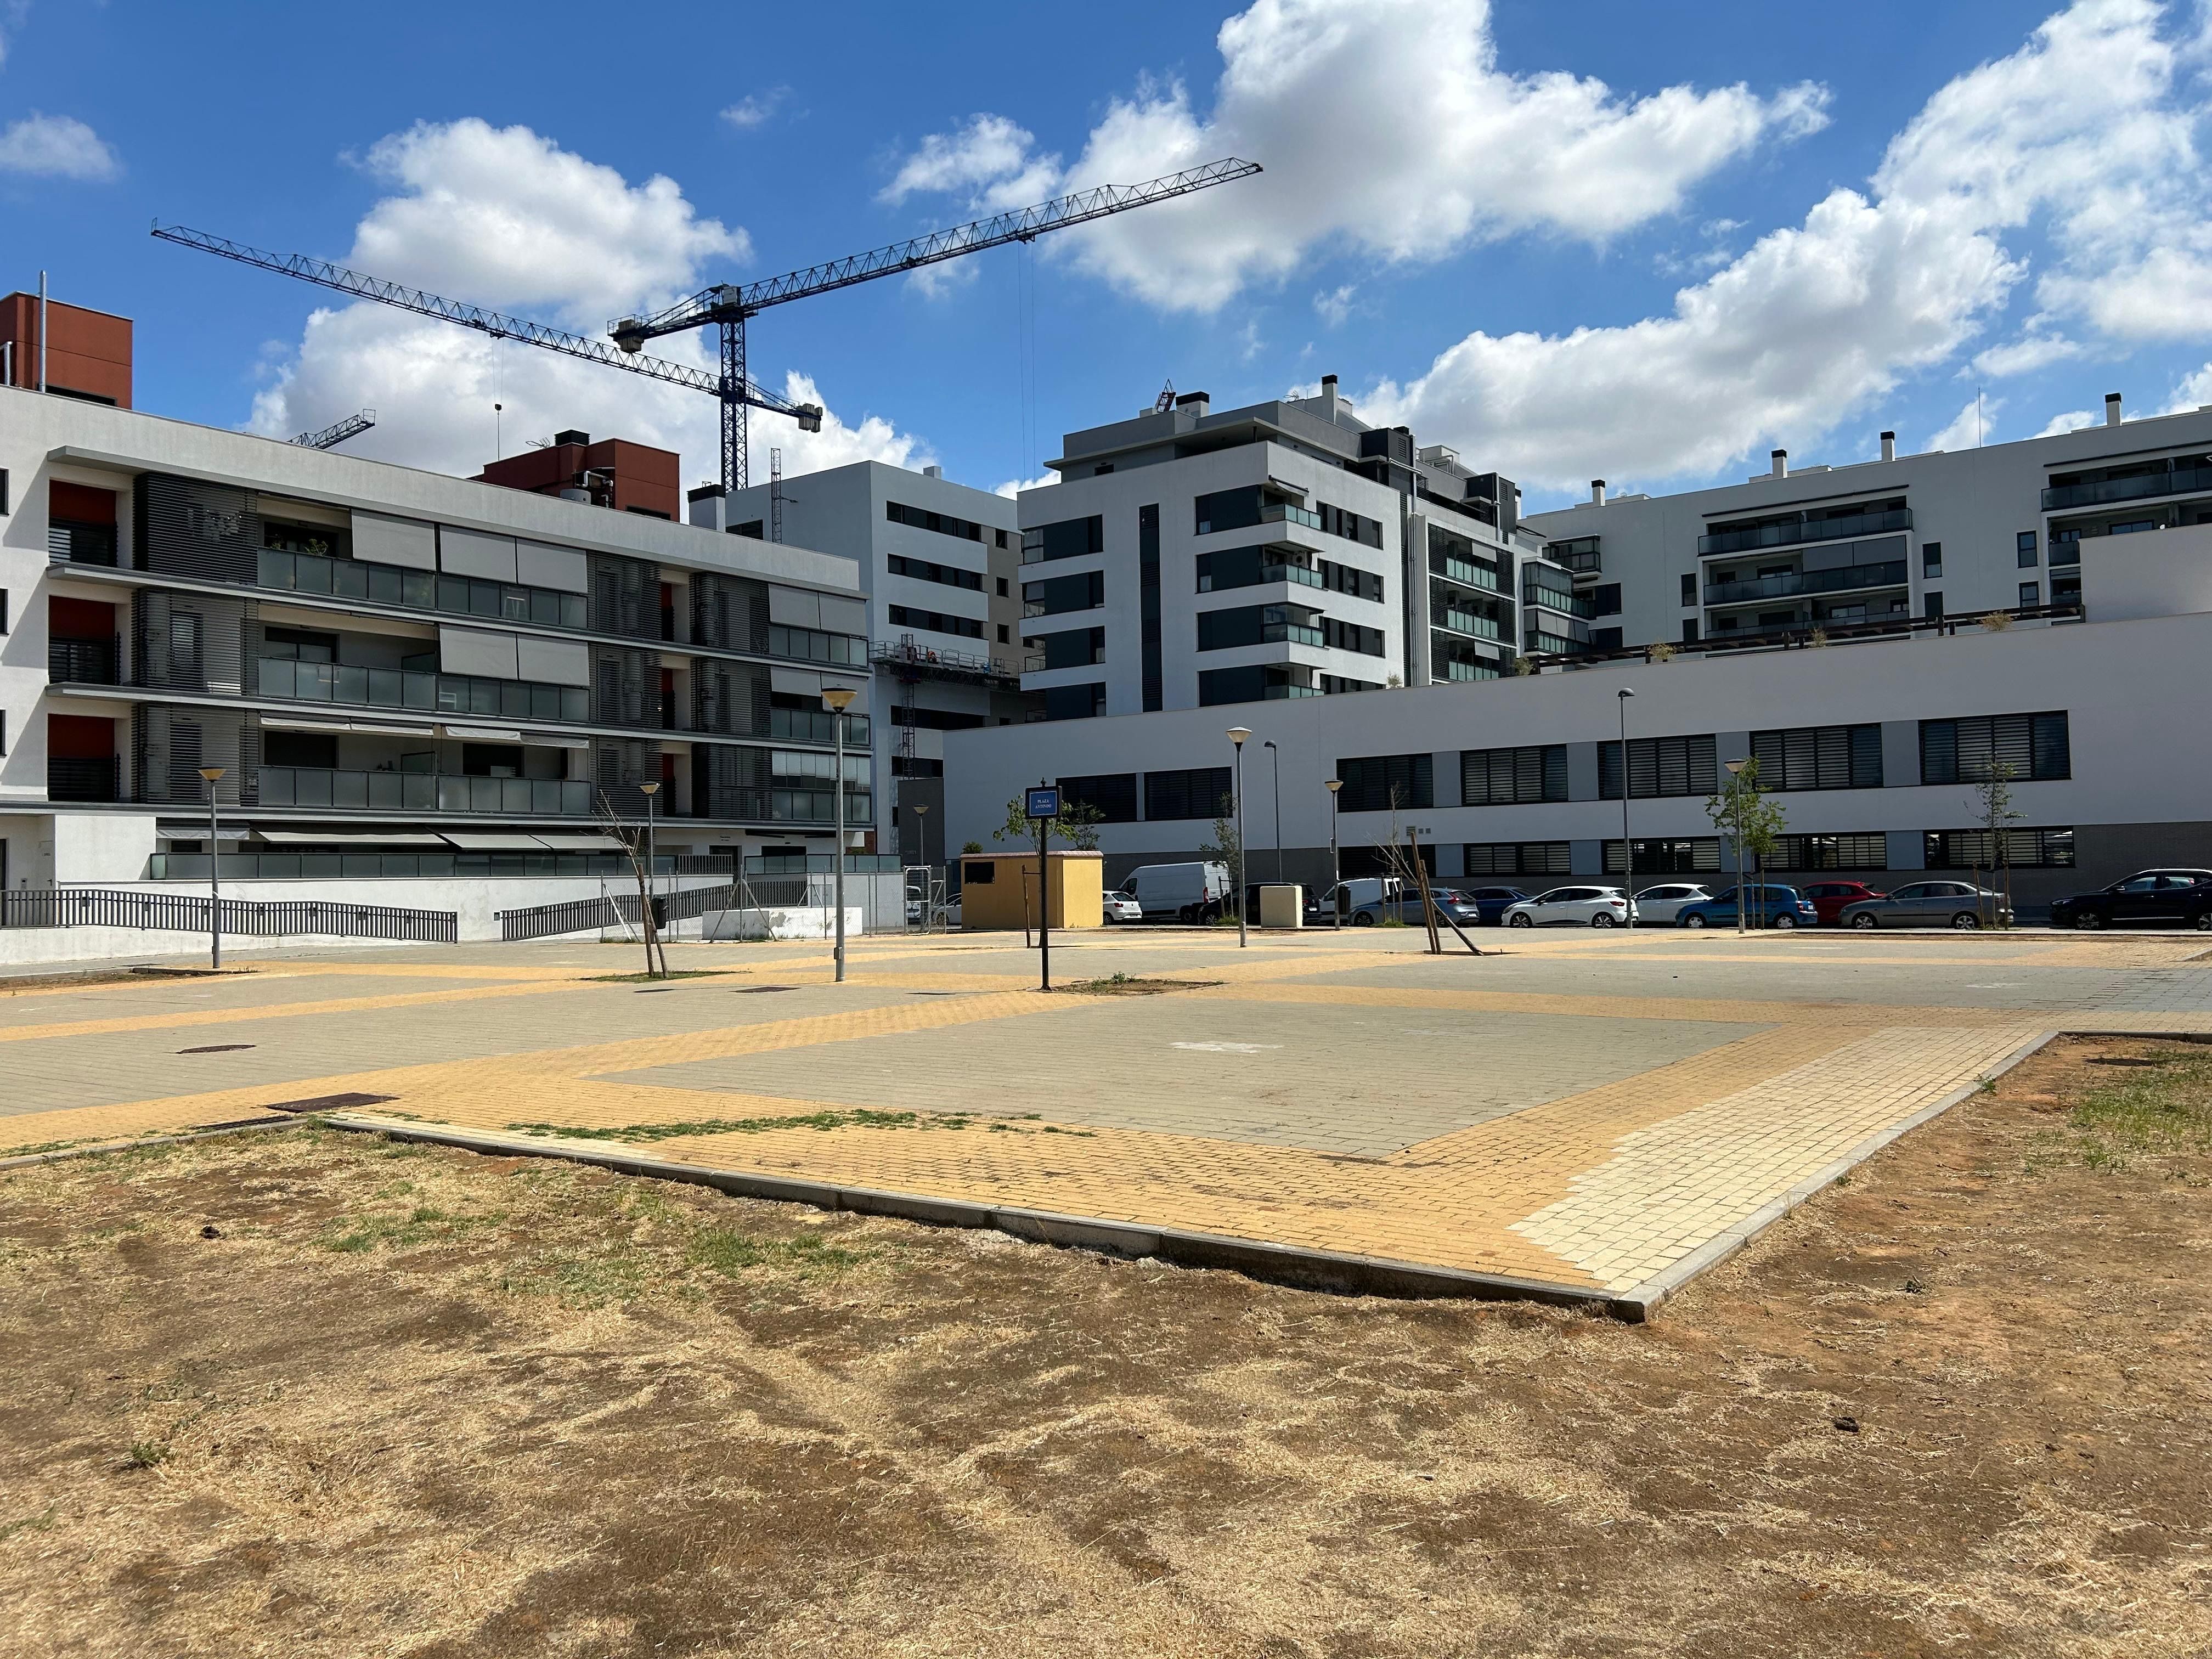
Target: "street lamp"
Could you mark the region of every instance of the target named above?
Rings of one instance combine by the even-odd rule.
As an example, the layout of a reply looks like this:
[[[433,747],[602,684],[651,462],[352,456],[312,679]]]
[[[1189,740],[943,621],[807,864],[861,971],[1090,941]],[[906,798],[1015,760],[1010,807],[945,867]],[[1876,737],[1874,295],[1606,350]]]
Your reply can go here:
[[[210,830],[209,850],[210,866],[210,926],[211,969],[219,970],[222,965],[221,954],[222,933],[220,913],[219,851],[216,783],[226,775],[226,768],[211,767],[199,769],[199,775],[208,785]]]
[[[1283,879],[1279,777],[1279,750],[1273,740],[1266,740],[1262,746],[1272,754],[1273,763],[1274,842],[1274,871],[1277,884],[1281,884]]]
[[[1733,818],[1733,840],[1737,874],[1736,894],[1737,903],[1736,932],[1743,933],[1745,906],[1741,802],[1740,797],[1732,799]],[[1725,769],[1733,779],[1739,777],[1747,762],[1747,758],[1734,758],[1724,763]]]
[[[845,754],[844,742],[846,726],[844,712],[856,696],[854,689],[848,687],[824,688],[822,700],[833,716],[836,775],[833,780],[835,849],[833,856],[833,897],[835,908],[835,981],[842,982],[846,977],[846,947],[844,895],[845,828],[843,775]]]
[[[1329,896],[1331,908],[1331,927],[1333,931],[1340,928],[1342,903],[1338,890],[1341,886],[1338,842],[1338,803],[1342,783],[1339,778],[1330,778],[1324,783],[1329,797],[1331,815],[1330,836],[1332,880]]]
[[[911,808],[917,818],[917,836],[920,845],[920,863],[926,866],[929,864],[927,840],[927,817],[929,808],[926,804],[916,804]]]
[[[1632,847],[1629,829],[1630,775],[1626,726],[1626,702],[1637,695],[1633,689],[1624,687],[1616,690],[1617,704],[1620,713],[1620,767],[1621,793],[1625,892],[1627,899],[1626,926],[1632,931],[1636,923],[1636,915],[1632,865]]]
[[[654,842],[654,799],[661,786],[658,781],[640,783],[639,789],[645,798],[647,822],[645,844],[646,904],[642,924],[647,951],[647,975],[655,972],[654,957],[657,933],[653,911],[653,902],[657,887],[657,877]],[[665,968],[665,945],[661,950],[662,964]]]
[[[1235,748],[1234,800],[1237,851],[1234,886],[1239,934],[1239,949],[1247,948],[1247,918],[1244,890],[1247,843],[1245,836],[1241,765],[1243,745],[1251,735],[1250,729],[1239,726],[1229,728],[1226,734]]]

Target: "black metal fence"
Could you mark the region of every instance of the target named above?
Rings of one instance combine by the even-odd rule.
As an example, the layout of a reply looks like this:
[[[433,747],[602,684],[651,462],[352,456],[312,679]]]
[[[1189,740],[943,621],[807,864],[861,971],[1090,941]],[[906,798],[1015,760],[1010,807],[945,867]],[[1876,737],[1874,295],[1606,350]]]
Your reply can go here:
[[[634,890],[613,895],[497,912],[503,941],[511,942],[622,926],[637,927],[641,913],[641,896]],[[694,918],[712,911],[744,908],[750,902],[741,885],[728,884],[689,889],[655,896],[653,902],[655,928],[665,927],[672,921]]]
[[[270,938],[309,934],[430,943],[457,943],[458,917],[455,912],[315,901],[260,902],[228,899],[222,901],[222,930],[228,936]],[[10,891],[0,896],[0,927],[110,927],[154,931],[210,932],[212,920],[210,897],[184,894],[92,889],[58,888]]]

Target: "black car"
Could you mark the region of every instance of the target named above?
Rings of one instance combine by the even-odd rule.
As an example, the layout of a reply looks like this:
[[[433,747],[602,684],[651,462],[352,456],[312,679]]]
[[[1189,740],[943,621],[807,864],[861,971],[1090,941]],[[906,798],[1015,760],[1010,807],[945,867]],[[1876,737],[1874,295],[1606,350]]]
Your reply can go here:
[[[2212,932],[2212,870],[2172,868],[2140,872],[2096,892],[2067,896],[2053,902],[2050,917],[2054,927],[2093,930],[2106,927],[2172,924]]]

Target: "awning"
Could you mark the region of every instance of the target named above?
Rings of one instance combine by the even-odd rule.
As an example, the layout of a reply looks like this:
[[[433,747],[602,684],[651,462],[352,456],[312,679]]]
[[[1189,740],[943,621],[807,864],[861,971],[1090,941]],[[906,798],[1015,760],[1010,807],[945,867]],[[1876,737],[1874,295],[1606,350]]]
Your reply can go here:
[[[402,726],[358,720],[325,720],[286,716],[263,716],[258,722],[264,729],[296,730],[319,732],[346,732],[397,737],[434,738],[434,728],[425,726]]]
[[[623,852],[628,850],[626,843],[611,835],[580,833],[574,834],[538,833],[534,836],[535,840],[547,848],[558,852],[574,853],[594,852]]]
[[[443,849],[447,845],[442,837],[430,833],[381,830],[367,827],[351,827],[316,831],[285,830],[256,830],[258,839],[276,845],[329,844],[352,842],[377,843],[380,847],[416,847]]]
[[[203,822],[196,825],[189,823],[157,823],[157,840],[205,842],[209,836],[207,825]],[[223,823],[217,830],[216,840],[222,842],[246,842],[254,834],[249,827]]]
[[[442,729],[447,738],[459,739],[517,743],[522,740],[521,732],[514,729],[477,727],[447,724]]]
[[[550,747],[567,750],[589,750],[590,741],[585,738],[553,734],[528,733],[521,735],[520,741],[527,746]]]
[[[442,833],[443,841],[463,851],[515,852],[542,853],[546,849],[538,839],[529,835],[447,831]]]

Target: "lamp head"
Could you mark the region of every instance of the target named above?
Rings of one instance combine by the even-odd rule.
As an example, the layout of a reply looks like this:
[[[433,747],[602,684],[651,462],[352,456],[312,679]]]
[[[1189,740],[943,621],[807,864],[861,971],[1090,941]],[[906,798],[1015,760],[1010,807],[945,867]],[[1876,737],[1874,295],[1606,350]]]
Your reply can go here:
[[[925,815],[930,808],[925,804],[915,804],[912,809],[917,815]]]
[[[1269,750],[1277,750],[1278,746],[1273,740],[1264,740],[1263,748]]]
[[[1739,775],[1747,763],[1747,758],[1735,758],[1728,760],[1724,763],[1725,769],[1732,775]]]
[[[1240,749],[1252,734],[1249,729],[1240,726],[1229,728],[1226,734],[1234,745]]]
[[[1325,785],[1326,789],[1333,795],[1336,794],[1343,787],[1341,779],[1332,778],[1326,781]]]
[[[1617,697],[1623,699],[1632,698],[1637,695],[1636,691],[1632,688],[1622,687],[1617,690]]]
[[[833,713],[842,714],[854,699],[857,692],[851,687],[825,687],[822,694],[823,703]]]
[[[198,769],[198,775],[210,784],[218,781],[227,775],[227,769],[218,766]]]
[[[639,785],[641,793],[649,798],[656,794],[661,787],[658,782],[647,782]]]

